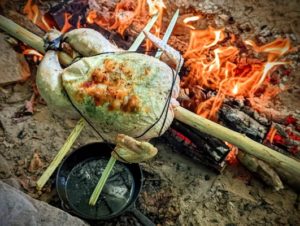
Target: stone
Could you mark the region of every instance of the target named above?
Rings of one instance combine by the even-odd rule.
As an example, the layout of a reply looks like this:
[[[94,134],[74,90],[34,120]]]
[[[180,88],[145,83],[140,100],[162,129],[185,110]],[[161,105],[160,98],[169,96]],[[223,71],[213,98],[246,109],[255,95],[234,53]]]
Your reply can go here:
[[[21,187],[19,182],[16,178],[10,177],[12,178],[2,179],[2,183],[3,182],[19,190],[21,189]]]
[[[4,179],[8,178],[12,175],[10,167],[8,164],[8,163],[4,157],[0,154],[0,179]]]
[[[0,33],[0,47],[1,51],[0,58],[0,69],[1,67],[0,76],[0,85],[4,85],[16,82],[25,80],[26,79],[30,76],[30,68],[23,55],[14,51],[14,49],[7,43],[5,39],[6,39],[7,35]]]
[[[0,225],[16,225],[20,226],[25,225],[35,226],[52,225],[62,225],[83,226],[87,226],[88,224],[78,218],[74,217],[67,213],[44,202],[34,199],[30,197],[24,193],[0,181],[0,221]]]

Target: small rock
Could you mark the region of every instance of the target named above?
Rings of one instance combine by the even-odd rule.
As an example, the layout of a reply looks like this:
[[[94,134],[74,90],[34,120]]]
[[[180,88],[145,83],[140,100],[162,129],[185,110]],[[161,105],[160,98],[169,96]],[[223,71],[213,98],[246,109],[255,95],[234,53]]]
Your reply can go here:
[[[1,155],[0,156],[0,179],[4,179],[8,178],[12,175],[11,170],[8,163],[7,162],[5,158]]]
[[[225,14],[222,14],[218,16],[224,21],[227,22],[229,20],[229,16]]]
[[[30,180],[29,183],[29,187],[32,188],[36,187],[36,181]]]
[[[36,171],[42,167],[44,166],[42,165],[44,165],[39,156],[37,153],[34,153],[33,157],[28,168],[28,171],[32,173]]]
[[[0,33],[0,47],[1,51],[0,60],[0,66],[1,70],[0,75],[0,85],[4,85],[20,81],[27,79],[30,75],[30,70],[28,64],[25,59],[24,56],[14,51],[14,50],[5,40],[7,36],[2,33]]]
[[[19,166],[23,166],[25,163],[26,162],[22,159],[20,160],[18,160],[17,163]]]
[[[21,187],[19,181],[15,178],[10,178],[6,179],[2,179],[3,182],[19,190],[21,189]]]
[[[0,217],[0,225],[28,225],[32,226],[43,225],[65,225],[80,226],[84,226],[88,225],[78,218],[74,217],[67,213],[44,202],[36,200],[30,197],[24,193],[0,181],[0,210],[1,208]]]
[[[210,176],[206,174],[204,177],[204,178],[206,181],[210,180]]]

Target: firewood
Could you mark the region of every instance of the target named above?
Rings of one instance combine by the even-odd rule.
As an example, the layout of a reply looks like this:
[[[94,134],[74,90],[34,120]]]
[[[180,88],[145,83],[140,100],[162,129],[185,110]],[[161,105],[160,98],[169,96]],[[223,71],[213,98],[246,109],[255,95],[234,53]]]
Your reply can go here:
[[[211,135],[236,146],[246,153],[250,154],[266,162],[280,174],[285,176],[291,182],[299,188],[300,188],[300,169],[300,161],[282,154],[271,149],[259,143],[254,141],[246,136],[237,132],[231,130],[218,124],[193,113],[181,107],[177,107],[175,110],[175,118],[180,121],[195,128],[204,133],[210,134]]]
[[[254,173],[255,173],[267,184],[275,188],[276,191],[283,189],[284,187],[280,178],[273,168],[271,167],[263,161],[258,159],[255,157],[246,153],[240,152],[238,154],[238,158],[241,163],[249,170]]]

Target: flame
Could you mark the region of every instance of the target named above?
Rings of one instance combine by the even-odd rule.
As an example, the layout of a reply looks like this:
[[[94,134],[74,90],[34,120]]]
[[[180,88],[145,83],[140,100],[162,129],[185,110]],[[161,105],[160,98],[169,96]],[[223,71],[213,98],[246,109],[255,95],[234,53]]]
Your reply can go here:
[[[101,15],[101,13],[94,10],[90,10],[88,13],[87,18],[87,22],[90,24],[97,24],[97,25],[109,30],[117,30],[118,34],[124,35],[125,30],[135,21],[133,20],[139,20],[143,21],[142,17],[148,17],[145,13],[145,9],[146,5],[145,0],[140,0],[136,1],[132,0],[121,0],[116,6],[116,7],[113,13],[108,15]]]
[[[32,0],[28,0],[24,7],[23,12],[27,17],[29,19],[35,24],[45,31],[49,31],[51,28],[51,26],[49,22],[47,22],[47,19],[39,9],[37,5],[32,2]]]
[[[232,90],[232,92],[235,96],[238,92],[238,85],[236,84]]]
[[[149,9],[149,15],[151,16],[157,14],[159,14],[163,8],[167,8],[166,7],[162,0],[147,0],[147,2]]]
[[[275,136],[277,132],[277,129],[273,126],[275,125],[272,125],[266,137],[266,140],[270,142],[272,145],[273,143],[273,141]]]
[[[229,142],[225,142],[225,143],[229,148],[230,150],[227,156],[226,157],[226,162],[227,162],[231,165],[233,165],[237,163],[238,161],[237,156],[238,152],[238,148],[237,147],[233,145],[228,143]]]
[[[166,7],[162,0],[136,0],[138,1],[130,0],[121,0],[116,6],[114,12],[110,14],[102,15],[101,13],[94,10],[90,10],[87,15],[86,19],[89,24],[96,24],[108,30],[115,30],[123,36],[125,31],[134,21],[138,21],[140,25],[141,24],[145,24],[153,14],[158,14],[158,18],[155,24],[152,29],[153,35],[159,36],[162,27],[163,9]],[[152,44],[148,39],[146,42],[146,51],[150,51]],[[148,7],[148,11],[144,10]]]
[[[41,61],[43,57],[43,55],[37,51],[33,49],[27,48],[29,49],[25,49],[22,53],[23,55],[28,56],[32,56],[33,61],[36,62],[36,63]]]
[[[183,22],[185,25],[186,26],[194,30],[195,28],[194,26],[189,24],[191,22],[193,22],[198,20],[202,17],[198,15],[196,16],[186,17],[183,21]]]
[[[73,16],[69,13],[64,13],[64,25],[61,30],[62,33],[64,33],[71,29],[72,27],[72,26],[69,21],[72,17]]]
[[[147,2],[149,9],[149,13],[150,17],[152,15],[158,14],[158,18],[152,29],[152,31],[154,35],[159,37],[162,26],[163,12],[164,8],[166,8],[166,7],[162,0],[147,0]],[[151,41],[147,39],[146,42],[146,52],[150,51],[152,47],[152,45]]]
[[[235,44],[236,42],[236,36],[232,35],[225,39],[226,35],[224,29],[216,29],[209,27],[205,30],[190,30],[190,41],[187,49],[184,55],[185,61],[185,66],[189,69],[189,73],[182,79],[181,87],[191,91],[191,101],[184,106],[189,108],[199,114],[213,120],[217,120],[217,113],[223,102],[226,97],[242,96],[249,99],[251,104],[257,95],[259,90],[265,101],[270,98],[279,93],[279,88],[274,86],[269,82],[271,74],[275,71],[277,67],[288,63],[280,60],[280,57],[292,50],[289,40],[279,38],[272,42],[262,46],[258,46],[252,41],[245,41],[245,45],[252,49],[258,53],[265,53],[267,56],[265,60],[260,58],[246,57]],[[194,87],[201,87],[205,89],[214,91],[214,95],[207,97],[197,94],[198,90]],[[191,21],[189,17],[187,21]]]

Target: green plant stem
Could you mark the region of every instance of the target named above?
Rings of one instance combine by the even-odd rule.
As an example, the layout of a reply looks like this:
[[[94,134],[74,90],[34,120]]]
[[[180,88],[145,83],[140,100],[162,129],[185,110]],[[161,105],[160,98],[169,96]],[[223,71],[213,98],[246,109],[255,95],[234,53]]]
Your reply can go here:
[[[112,156],[111,156],[108,163],[105,168],[98,183],[93,192],[91,196],[89,201],[89,205],[94,206],[96,203],[106,182],[109,177],[110,173],[113,168],[116,161],[116,159]]]

